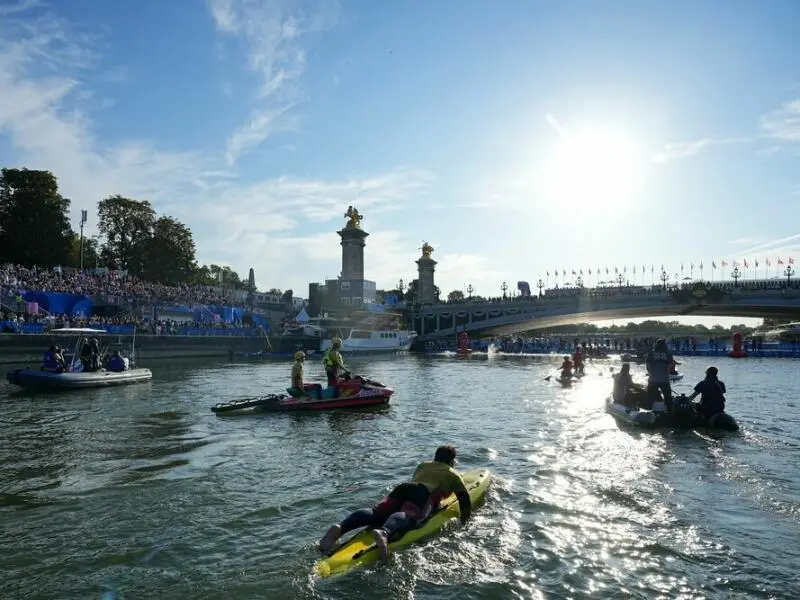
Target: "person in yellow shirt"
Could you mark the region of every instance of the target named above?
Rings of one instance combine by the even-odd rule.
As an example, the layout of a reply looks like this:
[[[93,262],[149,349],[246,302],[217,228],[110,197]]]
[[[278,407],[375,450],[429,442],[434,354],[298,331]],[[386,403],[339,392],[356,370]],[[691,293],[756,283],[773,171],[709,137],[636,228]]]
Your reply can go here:
[[[370,527],[382,560],[387,560],[389,551],[388,546],[389,541],[416,527],[438,508],[441,500],[447,498],[451,493],[455,493],[459,504],[461,522],[465,523],[471,514],[471,500],[462,477],[454,468],[456,457],[456,449],[451,445],[437,447],[434,460],[421,463],[416,469],[411,481],[396,486],[390,493],[371,508],[360,509],[352,513],[341,522],[330,527],[319,543],[319,550],[324,553],[330,552],[340,537],[349,531],[363,527]]]
[[[338,337],[334,337],[331,341],[331,348],[325,351],[323,358],[323,365],[327,374],[328,386],[336,386],[339,381],[339,376],[340,372],[346,372],[346,368],[343,362],[341,351],[342,340]]]
[[[302,392],[304,388],[303,382],[305,354],[301,351],[297,351],[294,355],[294,363],[291,372],[291,387],[296,390]]]
[[[315,395],[321,399],[321,384],[304,384],[304,363],[307,355],[302,351],[297,351],[294,355],[294,363],[291,372],[291,385],[290,392],[293,396],[308,395]]]

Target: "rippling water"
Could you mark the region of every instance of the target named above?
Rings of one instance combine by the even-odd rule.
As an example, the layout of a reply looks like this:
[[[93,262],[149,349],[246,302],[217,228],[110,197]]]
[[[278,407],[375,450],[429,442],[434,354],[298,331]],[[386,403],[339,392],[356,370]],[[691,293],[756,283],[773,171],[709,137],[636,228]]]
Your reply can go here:
[[[349,359],[358,369],[397,389],[392,405],[376,411],[218,418],[208,410],[212,403],[285,387],[290,364],[206,365],[155,363],[152,384],[66,395],[29,396],[0,392],[0,522],[2,526],[0,598],[128,598],[652,598],[800,598],[800,486],[796,467],[800,453],[800,362],[788,360],[717,360],[721,377],[728,385],[728,410],[740,421],[742,432],[716,439],[703,432],[661,433],[621,430],[601,408],[609,387],[609,360],[590,363],[585,380],[568,390],[542,379],[555,371],[555,360],[497,356],[460,360],[450,357]],[[333,521],[372,502],[446,441],[459,446],[459,469],[490,467],[495,477],[485,503],[466,527],[454,526],[430,541],[394,555],[390,565],[320,581],[311,575],[317,539]],[[685,358],[681,370],[688,376],[674,387],[687,391],[701,376],[706,360]]]

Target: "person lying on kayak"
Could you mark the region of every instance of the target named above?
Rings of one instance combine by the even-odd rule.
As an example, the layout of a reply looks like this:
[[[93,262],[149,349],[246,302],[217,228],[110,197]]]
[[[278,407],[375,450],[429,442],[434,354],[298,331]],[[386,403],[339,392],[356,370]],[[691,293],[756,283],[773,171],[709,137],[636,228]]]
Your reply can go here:
[[[560,377],[563,379],[567,379],[573,377],[573,364],[569,356],[564,356],[564,360],[561,366],[561,373]]]
[[[435,453],[434,460],[421,463],[415,470],[412,481],[398,485],[372,508],[361,509],[352,513],[341,522],[330,527],[319,543],[320,552],[328,553],[343,534],[362,527],[370,527],[382,561],[386,560],[389,552],[388,543],[420,524],[434,511],[439,508],[440,501],[455,492],[458,501],[462,523],[466,522],[471,513],[471,500],[461,475],[453,468],[456,457],[456,449],[452,446],[447,445],[438,447]]]
[[[694,391],[688,400],[692,400],[701,394],[701,399],[698,406],[702,414],[707,418],[711,418],[713,415],[724,412],[725,408],[725,398],[726,388],[724,383],[718,379],[718,369],[712,366],[706,369],[706,377],[695,386]]]
[[[622,366],[621,371],[613,376],[614,381],[612,394],[614,402],[629,406],[638,406],[638,399],[645,395],[644,386],[634,383],[630,371],[630,364],[626,362]]]

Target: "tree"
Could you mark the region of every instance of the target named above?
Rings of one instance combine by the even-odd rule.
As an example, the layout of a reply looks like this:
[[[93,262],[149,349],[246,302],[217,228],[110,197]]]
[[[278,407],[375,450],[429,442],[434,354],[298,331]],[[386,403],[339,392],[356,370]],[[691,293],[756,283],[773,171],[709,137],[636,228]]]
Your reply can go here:
[[[196,269],[195,254],[195,246],[191,230],[178,220],[168,216],[163,216],[154,222],[152,236],[144,239],[139,243],[141,250],[133,253],[142,260],[141,275],[150,280],[164,282],[177,283],[189,281]]]
[[[101,250],[101,258],[104,266],[116,269],[127,269],[138,275],[143,274],[145,259],[144,255],[148,250],[148,240],[152,237],[156,221],[156,213],[149,202],[129,199],[119,195],[114,195],[98,202],[98,229],[105,238],[105,243]]]
[[[448,302],[454,303],[455,302],[460,302],[464,300],[464,293],[460,290],[453,290],[448,294],[447,298]]]
[[[49,266],[69,263],[70,257],[71,232],[69,217],[70,200],[64,198],[59,194],[56,177],[49,171],[3,168],[0,175],[0,263],[10,262],[30,266]]]
[[[83,264],[85,269],[93,268],[99,264],[99,244],[97,238],[84,236],[83,241]],[[81,241],[79,233],[71,232],[69,243],[69,256],[68,265],[75,267],[80,267],[81,263]]]
[[[282,295],[282,302],[286,304],[291,304],[293,300],[293,290],[289,289],[287,289]]]
[[[222,280],[222,284],[237,289],[246,289],[247,283],[242,281],[238,274],[228,266],[221,266],[214,264],[196,267],[192,280],[198,285],[216,286],[220,286],[220,273]]]

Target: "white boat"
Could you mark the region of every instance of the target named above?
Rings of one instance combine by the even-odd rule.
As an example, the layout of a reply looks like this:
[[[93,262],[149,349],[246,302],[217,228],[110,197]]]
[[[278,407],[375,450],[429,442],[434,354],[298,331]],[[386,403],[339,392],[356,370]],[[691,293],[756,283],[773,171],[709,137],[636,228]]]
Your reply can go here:
[[[353,328],[346,336],[342,336],[342,351],[346,353],[373,353],[407,351],[417,335],[417,331],[399,330],[377,330],[359,329]],[[331,347],[331,338],[321,340],[320,350],[324,352]]]
[[[90,371],[86,370],[80,358],[84,338],[106,336],[106,331],[87,328],[65,328],[51,331],[54,336],[78,336],[72,354],[64,357],[63,369],[56,370],[47,369],[43,366],[38,369],[28,368],[11,371],[7,375],[7,380],[13,385],[17,385],[27,390],[52,391],[117,386],[144,382],[152,379],[152,372],[146,368],[135,368],[131,359],[122,358],[127,368],[123,371],[110,371],[104,368]],[[135,330],[134,339],[131,345],[131,358],[135,352]],[[105,347],[101,352],[101,357],[105,352]]]
[[[683,374],[676,372],[674,373],[670,373],[669,377],[671,382],[682,380],[684,376]]]

